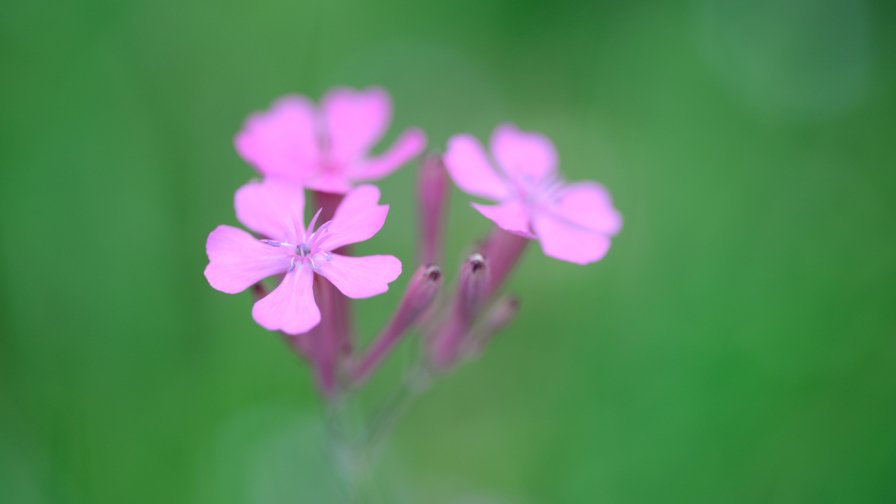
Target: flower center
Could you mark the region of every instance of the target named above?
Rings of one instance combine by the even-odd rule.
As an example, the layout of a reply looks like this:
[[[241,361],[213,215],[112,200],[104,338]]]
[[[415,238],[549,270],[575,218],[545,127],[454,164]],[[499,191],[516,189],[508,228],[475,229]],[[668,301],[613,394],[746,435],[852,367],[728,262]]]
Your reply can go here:
[[[279,241],[264,239],[259,241],[270,246],[291,249],[292,254],[289,258],[289,272],[295,270],[297,266],[307,263],[313,271],[318,272],[322,261],[332,262],[332,254],[322,247],[330,236],[329,231],[330,221],[323,223],[318,229],[314,229],[322,209],[316,212],[309,225],[307,231],[303,234],[301,242],[296,244],[284,241]]]
[[[536,178],[527,174],[513,181],[514,188],[519,199],[526,207],[537,209],[547,206],[551,206],[556,202],[565,186],[565,182],[558,176],[554,174],[540,178]]]

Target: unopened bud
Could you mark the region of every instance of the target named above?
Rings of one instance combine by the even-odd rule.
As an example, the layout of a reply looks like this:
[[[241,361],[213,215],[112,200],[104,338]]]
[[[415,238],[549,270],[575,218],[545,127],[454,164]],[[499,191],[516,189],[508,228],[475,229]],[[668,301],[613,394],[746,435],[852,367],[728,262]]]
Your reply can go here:
[[[461,269],[458,293],[458,307],[461,311],[458,316],[462,317],[464,322],[468,325],[472,323],[481,306],[488,285],[489,271],[488,262],[483,254],[476,252],[469,256]]]
[[[456,362],[467,341],[476,316],[481,309],[486,298],[489,274],[489,264],[487,259],[483,254],[476,252],[468,257],[461,268],[458,287],[451,312],[440,328],[434,334],[430,343],[430,359],[437,368],[448,369]]]
[[[424,264],[439,261],[441,248],[445,213],[447,206],[449,191],[448,175],[440,155],[430,154],[423,160],[419,173],[418,190],[420,214],[421,238],[420,248],[421,260]]]
[[[442,274],[440,268],[435,265],[427,265],[419,268],[412,277],[404,295],[391,320],[387,326],[371,345],[367,353],[354,369],[352,373],[352,378],[355,383],[360,383],[365,380],[399,340],[413,325],[417,323],[435,299],[442,281]]]
[[[441,269],[436,264],[420,267],[415,273],[410,282],[403,298],[396,311],[392,321],[398,330],[404,331],[416,322],[432,303],[441,285],[442,277]]]

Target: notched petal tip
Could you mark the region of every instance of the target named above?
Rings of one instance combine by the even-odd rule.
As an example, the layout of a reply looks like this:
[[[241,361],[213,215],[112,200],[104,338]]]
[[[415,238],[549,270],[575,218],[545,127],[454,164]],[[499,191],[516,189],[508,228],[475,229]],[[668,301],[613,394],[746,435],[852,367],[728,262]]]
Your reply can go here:
[[[402,265],[400,260],[393,256],[384,255],[362,256],[347,256],[334,253],[331,254],[332,260],[321,264],[319,272],[339,289],[347,297],[358,299],[371,297],[388,292],[389,284],[397,279],[402,271]]]
[[[542,250],[546,256],[579,265],[585,265],[599,261],[605,257],[611,247],[611,239],[606,235],[561,221],[547,217],[543,217],[535,220],[535,228]]]
[[[499,125],[494,131],[490,141],[490,148],[497,162],[510,178],[520,180],[543,180],[556,172],[558,161],[558,155],[554,144],[546,135],[536,132],[523,131],[510,122]]]
[[[331,237],[327,240],[327,246],[336,249],[342,246],[365,241],[376,235],[385,224],[390,207],[386,204],[379,204],[380,192],[376,186],[367,184],[357,187],[347,194],[335,213],[330,226]]]
[[[214,265],[210,263],[206,267],[203,272],[203,274],[210,286],[217,291],[228,294],[237,294],[246,289],[240,289],[239,287],[220,280],[220,274],[217,270],[218,268]]]
[[[363,158],[372,146],[382,137],[391,121],[392,111],[391,97],[381,88],[373,87],[359,91],[344,86],[330,91],[321,100],[322,120],[330,141],[329,148],[332,159],[341,163],[352,164]]]
[[[621,214],[615,207],[609,191],[601,184],[591,181],[582,181],[569,184],[562,192],[552,211],[561,218],[578,226],[612,236],[620,232],[623,224]]]
[[[241,129],[234,137],[234,146],[242,158],[263,174],[293,177],[300,177],[315,164],[320,154],[316,134],[315,105],[305,97],[292,95],[277,100],[266,110],[252,113],[244,122]]]
[[[357,180],[374,180],[382,178],[392,173],[409,162],[424,150],[427,140],[425,134],[417,128],[412,128],[405,131],[387,148],[381,154],[369,157],[358,165],[353,177]]]
[[[308,268],[301,268],[285,275],[279,286],[266,296],[254,304],[252,314],[255,321],[264,328],[273,331],[280,331],[292,335],[302,334],[308,332],[320,323],[321,315],[313,294],[312,284],[314,275]]]
[[[495,201],[501,201],[508,197],[510,193],[509,183],[495,170],[481,143],[473,136],[469,134],[458,134],[449,139],[448,146],[443,158],[444,163],[450,176],[459,189],[471,195],[489,199]]]
[[[206,244],[206,252],[210,262],[205,269],[204,274],[210,285],[217,290],[231,294],[241,292],[258,281],[286,270],[288,261],[282,251],[261,242],[245,231],[231,226],[220,225],[209,234]]]
[[[292,240],[303,233],[302,219],[304,211],[304,189],[300,184],[285,179],[269,177],[261,181],[250,181],[239,188],[234,195],[234,204],[237,220],[252,231],[271,239],[280,240]]]

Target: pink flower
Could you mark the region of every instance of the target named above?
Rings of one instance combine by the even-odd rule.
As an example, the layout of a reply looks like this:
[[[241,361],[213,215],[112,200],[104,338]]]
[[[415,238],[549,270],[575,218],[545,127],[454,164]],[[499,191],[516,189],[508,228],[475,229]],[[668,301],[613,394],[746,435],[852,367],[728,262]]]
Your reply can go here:
[[[349,298],[366,298],[387,292],[388,285],[401,274],[401,263],[396,257],[383,255],[354,257],[337,254],[332,251],[346,245],[370,239],[383,227],[388,211],[388,205],[379,205],[380,190],[371,185],[361,186],[349,192],[335,212],[333,219],[314,228],[321,211],[316,213],[306,229],[303,225],[304,197],[300,187],[280,181],[269,180],[262,182],[251,182],[240,188],[235,195],[236,215],[241,223],[264,238],[257,238],[245,231],[231,226],[221,225],[209,234],[206,247],[209,263],[204,273],[212,287],[226,293],[238,293],[269,276],[284,275],[277,288],[254,305],[252,313],[255,321],[265,328],[295,334],[307,332],[320,322],[321,315],[314,298],[312,286],[315,274],[325,278]]]
[[[472,195],[495,201],[495,205],[471,204],[475,209],[506,231],[538,241],[547,256],[578,264],[585,264],[597,261],[604,257],[610,246],[610,238],[620,231],[622,224],[621,216],[613,206],[609,193],[599,184],[592,182],[564,183],[557,174],[557,155],[551,140],[540,134],[521,131],[511,124],[504,124],[495,129],[490,142],[494,165],[477,139],[468,134],[456,135],[450,139],[444,162],[453,180],[460,189]]]
[[[415,129],[406,130],[389,149],[377,156],[370,156],[369,151],[384,135],[391,119],[391,99],[383,89],[374,88],[358,91],[346,88],[335,88],[323,98],[319,107],[303,96],[288,96],[276,101],[269,110],[250,116],[235,140],[236,149],[243,158],[265,176],[283,178],[299,182],[304,186],[317,191],[342,194],[350,190],[355,182],[383,178],[423,151],[426,139],[422,131]]]

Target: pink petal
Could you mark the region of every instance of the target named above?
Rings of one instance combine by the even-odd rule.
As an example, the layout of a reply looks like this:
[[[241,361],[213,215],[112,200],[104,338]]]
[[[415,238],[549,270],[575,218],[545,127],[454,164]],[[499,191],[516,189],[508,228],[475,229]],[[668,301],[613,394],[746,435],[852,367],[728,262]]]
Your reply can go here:
[[[288,96],[275,102],[269,110],[251,115],[235,139],[235,145],[238,153],[264,175],[299,178],[317,166],[320,157],[317,136],[316,112],[313,104],[303,96]]]
[[[602,185],[592,182],[580,182],[567,186],[561,196],[559,201],[552,210],[561,217],[579,226],[611,236],[617,234],[622,228],[622,218],[618,211],[614,208],[608,191]]]
[[[397,279],[401,272],[402,268],[401,262],[394,256],[380,255],[356,257],[332,254],[331,260],[321,262],[318,273],[325,277],[346,296],[354,299],[371,297],[386,292],[388,288],[388,284]]]
[[[534,238],[530,228],[530,220],[525,208],[518,201],[509,201],[496,205],[484,205],[476,203],[471,203],[472,206],[484,216],[492,221],[501,228],[509,232],[529,238]]]
[[[322,192],[337,194],[343,194],[351,190],[352,186],[351,181],[345,172],[320,171],[303,180],[305,187],[311,190]]]
[[[389,209],[389,205],[379,205],[380,191],[375,185],[362,185],[347,193],[337,209],[327,231],[328,235],[325,239],[323,246],[326,250],[334,250],[345,245],[366,241],[375,235],[384,225]]]
[[[351,163],[363,157],[367,152],[385,133],[391,118],[391,101],[389,95],[381,88],[369,88],[360,92],[347,88],[338,88],[329,92],[322,100],[322,109],[325,129],[328,136],[331,154],[334,160],[339,163]]]
[[[456,185],[463,191],[469,194],[499,201],[504,199],[509,195],[508,183],[499,176],[493,168],[483,148],[476,138],[468,134],[461,134],[453,137],[449,140],[448,147],[444,157],[445,165]]]
[[[268,238],[280,241],[297,242],[296,238],[303,233],[304,194],[301,186],[293,183],[275,179],[266,179],[262,181],[253,181],[242,186],[235,194],[235,206],[237,218],[241,223],[251,230]]]
[[[284,249],[270,246],[261,242],[243,230],[231,226],[221,225],[211,232],[207,240],[206,249],[209,261],[204,273],[211,286],[220,291],[231,294],[240,292],[263,279],[286,271],[289,266],[289,257]]]
[[[305,266],[300,266],[285,275],[279,286],[253,306],[252,315],[256,322],[268,330],[279,330],[285,333],[294,335],[307,332],[319,324],[321,317],[320,312],[315,302],[312,285],[314,274],[310,268]]]
[[[373,180],[385,177],[403,165],[422,152],[426,144],[426,136],[420,129],[411,129],[404,132],[389,149],[382,154],[368,160],[361,165],[354,177],[360,180]]]
[[[491,150],[498,164],[508,176],[514,179],[524,178],[532,181],[538,181],[555,172],[557,164],[557,154],[553,144],[548,138],[540,134],[521,131],[512,124],[504,124],[495,129],[491,139]]]
[[[610,247],[610,238],[603,234],[545,215],[540,215],[534,219],[533,226],[544,253],[550,257],[577,264],[586,264],[597,261],[605,256]]]

